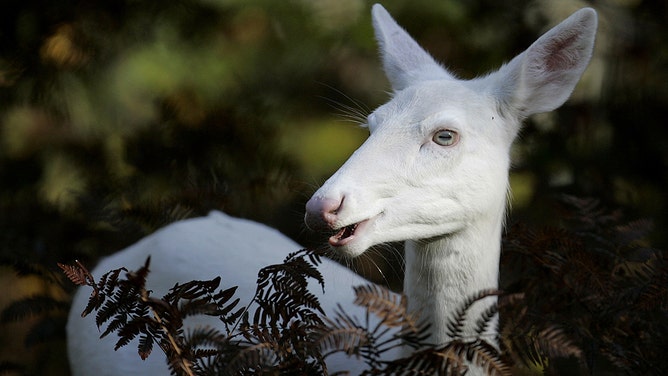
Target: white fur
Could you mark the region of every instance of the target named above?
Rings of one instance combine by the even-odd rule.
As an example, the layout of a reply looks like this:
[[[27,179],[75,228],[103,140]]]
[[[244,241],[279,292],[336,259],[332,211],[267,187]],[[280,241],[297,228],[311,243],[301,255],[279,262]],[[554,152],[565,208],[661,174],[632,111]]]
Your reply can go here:
[[[348,256],[357,256],[373,245],[394,241],[406,241],[406,272],[404,287],[410,310],[418,312],[432,324],[431,341],[440,345],[450,340],[445,323],[465,299],[485,289],[497,289],[500,245],[508,185],[509,151],[522,119],[532,114],[552,110],[562,105],[571,93],[589,61],[593,47],[597,18],[593,9],[582,9],[545,34],[521,54],[497,71],[479,79],[467,81],[457,79],[434,61],[391,17],[380,4],[373,7],[373,21],[386,73],[394,90],[392,99],[368,116],[370,137],[330,179],[318,190],[307,204],[306,222],[311,227],[328,227],[334,230],[360,222],[353,236],[340,243],[335,240],[329,241],[337,251]],[[441,146],[432,140],[435,132],[446,129],[457,132],[460,140],[452,146]],[[488,298],[485,303],[478,303],[471,312],[474,317],[496,299]],[[472,318],[465,329],[467,335],[474,335]]]

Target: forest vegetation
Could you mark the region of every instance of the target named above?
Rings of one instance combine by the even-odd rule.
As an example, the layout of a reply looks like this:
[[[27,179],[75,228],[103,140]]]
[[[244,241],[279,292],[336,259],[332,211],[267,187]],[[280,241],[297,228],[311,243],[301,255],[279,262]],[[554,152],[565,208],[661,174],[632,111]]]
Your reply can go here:
[[[47,1],[5,0],[0,7],[0,285],[0,373],[68,375],[63,329],[73,286],[56,264],[73,265],[76,259],[91,270],[97,260],[174,221],[200,215],[214,209],[272,225],[308,248],[323,244],[321,238],[304,230],[302,209],[309,196],[367,136],[355,123],[387,99],[389,86],[381,70],[370,21],[370,2],[359,0],[182,0],[159,2],[145,0]],[[600,21],[593,61],[569,101],[558,111],[528,119],[513,152],[511,207],[502,256],[502,334],[511,360],[502,360],[529,373],[565,368],[595,374],[657,374],[668,366],[660,351],[668,346],[667,248],[668,203],[668,132],[662,114],[668,106],[668,5],[664,1],[612,0],[581,1],[521,0],[510,3],[490,0],[391,0],[383,5],[438,60],[448,62],[461,79],[484,74],[526,48],[537,36],[583,5],[596,8]],[[379,276],[363,264],[358,271],[395,290],[401,285],[400,255],[394,253],[374,260],[387,273]]]

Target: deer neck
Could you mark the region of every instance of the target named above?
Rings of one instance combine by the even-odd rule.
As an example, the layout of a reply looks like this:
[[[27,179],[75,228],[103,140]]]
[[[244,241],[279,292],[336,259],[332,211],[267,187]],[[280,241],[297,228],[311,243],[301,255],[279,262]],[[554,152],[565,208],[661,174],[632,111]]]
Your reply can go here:
[[[486,289],[498,289],[500,241],[504,218],[505,202],[496,213],[473,224],[459,232],[428,240],[410,240],[406,242],[406,271],[404,283],[404,292],[407,296],[409,312],[417,313],[419,318],[431,324],[429,342],[439,345],[452,340],[448,333],[447,322],[462,306],[465,300]],[[488,297],[472,306],[468,313],[463,333],[466,338],[475,336],[476,322],[482,312],[497,301],[495,297]],[[484,333],[489,342],[495,343],[495,323]]]

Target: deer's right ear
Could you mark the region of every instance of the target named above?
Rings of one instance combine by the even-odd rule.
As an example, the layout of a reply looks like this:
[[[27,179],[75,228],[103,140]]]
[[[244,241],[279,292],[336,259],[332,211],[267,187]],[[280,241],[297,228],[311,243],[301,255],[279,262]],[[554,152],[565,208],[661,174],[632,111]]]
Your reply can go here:
[[[412,39],[404,29],[400,27],[385,9],[379,4],[375,4],[372,8],[373,25],[381,54],[385,72],[394,90],[399,91],[414,83],[425,80],[451,78],[453,77]]]

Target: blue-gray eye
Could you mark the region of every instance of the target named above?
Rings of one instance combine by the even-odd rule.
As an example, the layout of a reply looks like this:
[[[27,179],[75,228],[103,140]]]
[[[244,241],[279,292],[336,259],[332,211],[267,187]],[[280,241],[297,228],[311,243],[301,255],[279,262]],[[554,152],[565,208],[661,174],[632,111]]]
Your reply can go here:
[[[457,132],[450,130],[440,130],[435,133],[433,137],[433,141],[439,145],[444,146],[452,146],[456,144],[459,140],[459,136]]]

